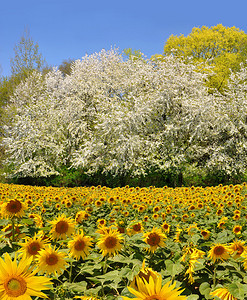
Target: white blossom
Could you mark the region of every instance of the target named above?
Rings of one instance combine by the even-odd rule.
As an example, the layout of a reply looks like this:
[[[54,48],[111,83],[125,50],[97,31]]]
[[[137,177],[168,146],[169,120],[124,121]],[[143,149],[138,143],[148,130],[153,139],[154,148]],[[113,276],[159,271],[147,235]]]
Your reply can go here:
[[[13,122],[6,130],[7,137],[3,140],[7,150],[8,158],[5,163],[13,167],[10,176],[47,176],[59,174],[62,167],[80,168],[91,174],[100,171],[117,175],[122,174],[130,174],[134,176],[145,175],[150,168],[161,170],[177,169],[182,170],[188,165],[213,171],[222,171],[228,174],[237,174],[245,172],[247,164],[246,153],[247,144],[246,77],[247,71],[243,67],[238,74],[232,74],[228,89],[225,94],[209,93],[204,83],[207,75],[196,71],[196,67],[172,56],[168,56],[162,61],[153,62],[147,59],[139,58],[124,60],[117,50],[113,49],[84,57],[73,63],[71,74],[65,76],[55,69],[44,76],[35,71],[25,82],[18,86],[11,100],[11,105],[14,109]]]

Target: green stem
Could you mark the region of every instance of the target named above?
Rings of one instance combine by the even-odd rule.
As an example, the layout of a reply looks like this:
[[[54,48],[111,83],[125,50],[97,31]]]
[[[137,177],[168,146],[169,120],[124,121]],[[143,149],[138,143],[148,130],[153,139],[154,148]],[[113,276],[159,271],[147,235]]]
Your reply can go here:
[[[213,289],[216,285],[216,272],[217,266],[216,263],[214,267],[213,278]]]
[[[12,239],[11,244],[14,251],[15,234],[15,223],[14,218],[11,219],[12,225]]]
[[[101,283],[102,290],[101,288],[102,292],[102,296],[104,299],[105,296],[103,283]]]
[[[149,261],[149,265],[152,269],[152,259],[153,261],[154,252],[151,252],[150,255]]]
[[[205,270],[207,270],[212,276],[213,274],[213,272],[208,268],[204,266]]]
[[[69,278],[69,283],[72,283],[72,269],[73,265],[72,267],[73,263],[72,261],[70,264]]]
[[[107,254],[104,258],[103,271],[103,275],[106,274],[107,268]]]
[[[104,262],[102,270],[103,271],[103,275],[106,274],[107,270],[107,254],[104,258]],[[102,292],[102,297],[106,296],[105,295],[104,290],[104,286],[102,282],[101,281],[102,290],[101,288]]]

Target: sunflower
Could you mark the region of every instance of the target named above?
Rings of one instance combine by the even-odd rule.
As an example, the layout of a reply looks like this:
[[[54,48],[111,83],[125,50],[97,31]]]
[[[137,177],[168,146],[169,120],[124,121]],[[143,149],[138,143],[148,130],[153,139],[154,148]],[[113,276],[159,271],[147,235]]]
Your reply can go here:
[[[170,225],[166,223],[168,222],[164,222],[161,226],[163,230],[165,233],[169,233],[170,231]]]
[[[237,300],[237,298],[236,298],[225,288],[217,288],[216,290],[210,293],[210,295],[215,296],[222,300]]]
[[[132,205],[133,209],[138,209],[138,203],[137,205],[136,203]]]
[[[86,211],[78,211],[76,214],[76,215],[75,219],[77,223],[80,223],[85,220],[88,220],[91,215]]]
[[[57,250],[49,245],[49,246],[46,247],[40,250],[37,256],[36,260],[38,267],[39,271],[42,273],[52,274],[52,272],[56,276],[63,273],[67,265],[66,259],[65,258],[66,254],[63,252]]]
[[[219,222],[217,226],[218,228],[225,229],[225,224],[227,220],[228,222],[228,218],[226,217],[222,217]]]
[[[241,214],[235,214],[233,217],[234,220],[239,220],[241,216],[239,215]]]
[[[183,222],[187,221],[188,217],[189,218],[188,214],[184,214],[184,216],[183,214],[181,219]]]
[[[224,209],[220,208],[216,211],[216,215],[220,216],[221,215],[225,212],[222,210]]]
[[[17,199],[13,199],[15,200],[10,200],[5,203],[2,204],[1,211],[3,217],[8,218],[19,217],[17,218],[23,217],[27,208],[27,205]]]
[[[188,209],[189,211],[193,210],[197,209],[196,208],[194,204],[190,205]]]
[[[156,228],[154,227],[151,231],[144,234],[144,239],[143,239],[145,243],[146,243],[151,247],[147,248],[150,252],[154,253],[154,252],[158,247],[162,247],[165,245],[164,242],[165,238],[166,240],[166,235],[163,233],[162,233],[161,229]]]
[[[51,280],[42,276],[35,276],[37,272],[34,268],[30,269],[30,265],[32,261],[32,258],[22,258],[18,263],[15,255],[14,261],[12,261],[9,254],[5,252],[4,256],[4,260],[0,257],[0,299],[9,300],[17,299],[30,300],[32,296],[44,298],[48,297],[40,290],[49,290],[51,287]]]
[[[229,246],[230,254],[234,257],[232,258],[237,258],[241,256],[241,254],[247,250],[247,248],[245,245],[244,247],[245,241],[236,240],[232,242]]]
[[[56,219],[52,221],[48,222],[53,225],[53,226],[51,230],[51,234],[54,239],[64,239],[68,236],[72,236],[70,235],[74,232],[75,222],[70,218],[65,217],[65,215],[61,215]]]
[[[103,226],[107,225],[106,224],[106,220],[104,219],[99,219],[97,220],[98,226],[98,227]]]
[[[19,250],[22,254],[24,256],[29,258],[30,257],[35,258],[40,250],[44,248],[46,244],[46,243],[42,238],[41,236],[39,237],[37,237],[36,233],[35,236],[33,238],[29,237],[26,237],[24,243],[20,243],[19,245],[23,247]]]
[[[197,233],[198,229],[199,231],[197,224],[195,223],[191,224],[187,229],[187,231],[188,235],[192,236]]]
[[[97,243],[97,244],[101,251],[103,256],[106,256],[107,254],[115,256],[113,255],[117,254],[120,251],[122,247],[121,242],[123,241],[123,237],[122,236],[117,230],[109,228],[109,229],[102,234]]]
[[[129,216],[129,212],[127,211],[125,211],[122,213],[125,217]]]
[[[203,229],[202,231],[201,229],[201,234],[204,240],[208,240],[210,236],[210,231],[209,231],[205,229]]]
[[[241,255],[240,255],[243,259],[243,261],[242,261],[244,269],[247,270],[247,251],[243,251]]]
[[[138,208],[138,211],[142,213],[143,212],[145,211],[146,207],[144,205],[140,205]]]
[[[25,235],[25,234],[21,232],[23,228],[23,226],[19,225],[14,227],[14,238],[15,240],[23,238]],[[1,230],[4,234],[5,237],[11,239],[13,237],[12,226],[13,225],[9,224],[2,229]]]
[[[145,279],[149,284],[149,278],[152,277],[155,283],[156,278],[160,275],[155,271],[150,268],[146,267],[145,266],[145,259],[144,259],[141,270],[139,272],[134,278],[130,285],[130,287],[135,289],[138,290],[137,281],[139,279],[143,280]]]
[[[154,213],[152,216],[153,219],[156,220],[159,218],[159,214],[158,213]]]
[[[162,212],[161,215],[162,219],[165,220],[166,218],[166,213]]]
[[[143,231],[143,227],[142,222],[132,222],[134,223],[130,224],[129,228],[127,230],[128,234],[131,235],[137,234],[142,232]]]
[[[171,281],[167,282],[162,288],[162,278],[160,274],[155,280],[154,280],[152,276],[149,277],[149,282],[146,281],[145,278],[137,278],[137,290],[133,289],[135,288],[128,287],[129,291],[137,298],[133,298],[123,297],[123,300],[152,300],[150,299],[157,300],[186,300],[187,296],[181,296],[182,290],[175,288],[176,284],[177,283],[171,284]]]
[[[153,208],[153,212],[156,213],[159,211],[160,211],[161,207],[160,209],[160,206],[156,206]]]
[[[103,204],[103,202],[99,200],[96,200],[95,203],[94,203],[96,207],[101,207]]]
[[[241,234],[242,226],[238,225],[236,225],[235,227],[234,225],[233,232],[234,233],[237,235]]]
[[[212,259],[214,263],[217,260],[225,260],[229,258],[229,247],[227,245],[223,244],[214,244],[209,251],[208,256],[211,260]]]
[[[72,207],[72,202],[68,200],[68,201],[65,202],[65,206],[68,208]]]
[[[61,207],[60,203],[56,203],[55,206],[56,209],[59,210],[61,209]]]
[[[190,284],[193,284],[195,280],[193,276],[194,272],[195,272],[195,268],[196,264],[201,264],[199,263],[201,262],[197,261],[205,255],[205,252],[200,250],[196,248],[190,248],[189,246],[188,250],[189,260],[189,266],[185,274],[188,274],[188,280]]]
[[[182,231],[184,231],[178,226],[180,225],[177,225],[176,232],[175,236],[174,241],[180,243],[181,242],[180,237]]]
[[[34,221],[37,227],[43,227],[43,223],[42,218],[39,214],[29,214],[28,217]]]
[[[100,227],[95,231],[101,235],[108,234],[110,232],[110,228],[111,230],[113,226],[108,227],[104,226],[102,226]]]
[[[92,238],[88,236],[85,236],[82,230],[81,231],[77,236],[76,234],[72,240],[68,242],[68,247],[70,250],[70,254],[71,256],[77,258],[75,259],[80,259],[81,256],[84,260],[89,253],[89,250],[92,245]]]
[[[150,217],[146,215],[145,217],[144,215],[143,221],[146,222],[147,222],[149,218]]]

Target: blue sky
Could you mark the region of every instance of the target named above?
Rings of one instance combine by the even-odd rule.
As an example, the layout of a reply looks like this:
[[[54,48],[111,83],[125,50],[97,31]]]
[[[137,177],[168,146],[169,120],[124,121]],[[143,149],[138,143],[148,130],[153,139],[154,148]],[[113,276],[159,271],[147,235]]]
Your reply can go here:
[[[153,0],[149,1],[129,0],[118,1],[106,0],[37,0],[1,0],[0,37],[0,56],[1,76],[7,76],[11,74],[10,59],[14,57],[13,47],[18,43],[27,27],[34,42],[38,43],[40,52],[49,66],[58,66],[64,59],[79,59],[86,55],[116,46],[121,51],[126,48],[140,49],[148,58],[153,54],[162,53],[164,44],[171,34],[178,35],[182,34],[188,35],[194,27],[200,27],[204,25],[210,27],[220,23],[227,27],[236,26],[247,33],[247,1],[209,0],[205,1],[195,0]]]

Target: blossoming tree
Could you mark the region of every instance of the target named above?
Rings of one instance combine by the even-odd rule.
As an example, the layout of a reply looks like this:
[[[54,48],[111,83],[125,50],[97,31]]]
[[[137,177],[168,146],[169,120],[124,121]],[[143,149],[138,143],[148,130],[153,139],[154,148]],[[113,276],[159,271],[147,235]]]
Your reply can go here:
[[[80,168],[92,174],[98,171],[119,175],[130,174],[134,176],[145,175],[150,167],[165,170],[172,168],[182,170],[186,164],[192,164],[197,167],[203,167],[209,170],[221,169],[227,172],[244,172],[246,165],[246,128],[245,113],[246,101],[244,80],[246,71],[243,67],[237,75],[232,75],[228,90],[225,94],[209,93],[204,84],[207,75],[198,72],[195,65],[186,63],[172,56],[168,56],[163,60],[152,61],[142,57],[133,59],[124,60],[117,50],[103,51],[86,57],[72,63],[70,74],[65,76],[55,69],[44,76],[36,72],[18,86],[12,99],[12,106],[15,110],[12,125],[7,127],[4,140],[8,153],[7,165],[12,166],[11,176],[48,176],[58,174],[62,167]]]

